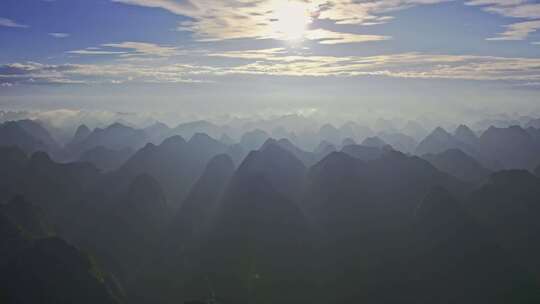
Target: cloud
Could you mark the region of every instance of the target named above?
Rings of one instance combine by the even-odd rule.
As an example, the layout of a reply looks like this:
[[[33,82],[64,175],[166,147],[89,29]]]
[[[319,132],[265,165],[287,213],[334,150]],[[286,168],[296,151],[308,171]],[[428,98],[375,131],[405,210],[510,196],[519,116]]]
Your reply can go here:
[[[511,82],[513,85],[540,82],[540,58],[481,56],[416,53],[402,53],[372,56],[322,56],[292,51],[282,48],[272,48],[254,50],[219,52],[201,55],[198,62],[212,62],[204,59],[210,57],[216,57],[232,59],[215,65],[175,64],[158,60],[153,61],[129,62],[119,61],[106,64],[73,64],[51,65],[31,62],[0,65],[0,83],[23,84],[83,84],[174,83],[212,82],[221,81],[223,76],[232,75],[255,75],[281,77],[382,77],[428,79],[443,79]]]
[[[70,64],[58,65],[50,65],[33,62],[27,62],[23,63],[16,63],[0,65],[0,82],[4,83],[7,82],[14,84],[24,83],[31,84],[66,84],[81,83],[83,82],[70,78],[65,75],[76,68],[76,66]]]
[[[25,85],[38,84],[42,85],[51,84],[104,84],[129,82],[150,83],[180,83],[203,82],[204,80],[189,79],[188,75],[195,75],[200,72],[205,68],[182,64],[163,65],[157,66],[150,64],[146,65],[121,63],[111,64],[70,64],[50,65],[33,62],[25,62],[0,65],[0,83],[25,84]]]
[[[525,21],[512,24],[505,26],[507,30],[501,33],[496,37],[489,38],[486,40],[524,40],[532,33],[540,28],[540,4],[535,1],[523,0],[472,0],[465,3],[466,5],[475,6],[481,6],[484,11],[500,15],[505,17],[525,19],[530,19],[533,21]]]
[[[113,43],[103,44],[99,47],[92,47],[80,50],[69,51],[66,53],[81,55],[118,55],[122,57],[138,57],[142,56],[157,57],[168,57],[180,54],[180,53],[177,47],[161,46],[156,44],[140,42],[123,42],[121,43]]]
[[[374,41],[378,41],[387,40],[391,38],[389,36],[371,35],[365,35],[346,33],[342,33],[330,31],[322,29],[318,29],[314,30],[311,30],[306,33],[306,38],[310,40],[315,40],[322,44],[332,44],[353,43]]]
[[[286,76],[306,76],[317,77],[338,76],[343,77],[366,76],[381,76],[401,78],[481,80],[491,81],[502,80],[519,82],[524,81],[528,82],[540,80],[540,59],[534,58],[518,58],[483,56],[407,53],[363,57],[357,56],[313,56],[309,55],[291,56],[275,49],[269,49],[273,51],[264,51],[226,52],[218,54],[210,54],[210,56],[217,56],[244,59],[253,61],[248,63],[229,67],[215,72],[223,74],[240,74]]]
[[[119,49],[124,49],[129,50],[128,55],[131,56],[136,56],[143,55],[163,57],[169,57],[178,54],[178,48],[174,47],[162,46],[156,44],[139,42],[124,42],[120,43],[114,43],[104,44],[101,46]]]
[[[523,40],[527,38],[529,34],[534,32],[540,28],[540,20],[536,20],[534,21],[528,21],[516,23],[505,26],[507,30],[499,34],[498,33],[498,37],[487,38],[487,40]]]
[[[100,50],[90,49],[81,49],[83,50],[78,50],[68,51],[67,53],[71,54],[82,55],[116,55],[127,54],[127,52],[109,51]]]
[[[195,1],[157,0],[111,0],[115,2],[139,6],[164,9],[175,14],[188,17],[191,19],[180,23],[178,30],[192,32],[195,38],[202,41],[211,41],[229,39],[251,38],[258,39],[285,39],[284,35],[276,30],[275,23],[279,16],[275,13],[285,6],[290,4],[289,0],[201,0]],[[304,6],[313,20],[327,20],[337,24],[373,25],[387,22],[393,18],[389,13],[418,5],[424,5],[444,2],[450,0],[374,0],[368,1],[346,0],[315,0],[309,1],[293,0],[296,4]],[[369,39],[368,37],[360,38],[361,37],[352,38],[349,34],[343,33],[345,38],[322,40],[320,41],[340,41]]]
[[[63,33],[55,32],[53,33],[49,33],[49,35],[55,38],[66,38],[70,36],[71,35],[67,33]]]
[[[112,2],[122,3],[127,4],[133,5],[144,6],[154,8],[161,8],[169,11],[175,14],[184,15],[197,9],[195,5],[191,1],[187,0],[112,0]]]
[[[30,26],[26,25],[20,24],[10,19],[0,17],[0,27],[4,27],[19,28],[27,28]]]

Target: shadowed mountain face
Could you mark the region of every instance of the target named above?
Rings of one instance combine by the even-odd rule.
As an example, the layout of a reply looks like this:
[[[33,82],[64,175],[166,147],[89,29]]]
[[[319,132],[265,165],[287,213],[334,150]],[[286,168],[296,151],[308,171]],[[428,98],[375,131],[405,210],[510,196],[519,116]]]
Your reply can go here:
[[[480,225],[475,222],[465,211],[463,207],[443,188],[434,188],[429,192],[416,211],[415,225],[414,230],[416,235],[412,258],[408,263],[409,269],[414,269],[408,282],[411,283],[410,303],[476,303],[486,301],[490,303],[532,303],[540,299],[533,278],[516,265],[509,256],[497,244]]]
[[[4,303],[89,303],[102,303],[107,304],[120,303],[119,299],[113,294],[105,282],[110,279],[105,277],[89,258],[75,248],[58,238],[50,238],[33,241],[17,250],[17,255],[0,266],[1,273],[0,280],[2,287],[1,296]]]
[[[405,303],[416,304],[449,303],[540,303],[540,245],[540,208],[540,172],[517,170],[497,171],[495,164],[532,170],[539,167],[537,129],[520,127],[490,128],[479,136],[463,124],[452,134],[438,127],[415,148],[416,153],[429,151],[421,157],[405,153],[412,151],[416,139],[400,133],[406,128],[422,133],[422,127],[411,122],[408,127],[381,119],[375,132],[352,122],[342,126],[301,124],[303,129],[294,132],[270,120],[262,124],[236,123],[243,126],[219,126],[205,122],[186,123],[174,128],[158,123],[142,129],[117,124],[92,131],[81,125],[70,143],[57,154],[68,159],[80,152],[79,161],[62,163],[49,156],[52,144],[35,122],[13,122],[0,125],[0,145],[0,303],[128,303],[132,304],[177,303]],[[339,153],[334,144],[344,144]],[[269,139],[269,132],[281,139]]]
[[[44,224],[46,221],[43,214],[35,207],[20,196],[0,208],[0,252],[2,256],[0,263],[0,300],[4,303],[104,303],[121,303],[123,296],[120,288],[109,274],[102,271],[90,257],[58,237],[48,237],[53,233],[50,227]]]
[[[387,143],[395,149],[402,152],[407,153],[413,153],[418,143],[415,139],[410,136],[400,133],[381,133],[379,135],[382,140]]]
[[[278,301],[285,303],[292,303],[309,300],[311,296],[306,286],[311,273],[310,262],[311,247],[308,226],[304,217],[298,206],[274,188],[264,173],[248,168],[253,165],[246,161],[235,174],[219,206],[215,220],[208,237],[208,244],[204,248],[203,266],[218,294],[235,302],[246,302],[254,299],[257,303],[274,303]],[[278,296],[282,291],[289,295],[285,298]],[[286,278],[281,275],[287,273]]]
[[[479,143],[479,139],[478,137],[468,126],[464,125],[460,125],[456,129],[454,133],[454,137],[459,141],[471,147],[476,147]]]
[[[263,144],[270,136],[264,131],[258,129],[253,131],[247,132],[243,135],[240,141],[240,145],[247,151],[250,151],[259,149]]]
[[[204,134],[198,133],[193,136],[188,143],[178,135],[167,139],[158,146],[151,144],[147,145],[136,153],[123,165],[116,171],[111,174],[111,179],[115,182],[124,182],[131,179],[140,174],[147,173],[156,179],[163,187],[166,197],[170,204],[177,205],[182,202],[191,187],[203,171],[207,163],[213,156],[224,153],[228,151],[228,147]]]
[[[51,135],[39,122],[30,120],[21,120],[16,122],[20,127],[33,137],[40,141],[45,146],[46,150],[43,150],[53,154],[58,154],[60,151],[60,146]]]
[[[252,151],[245,159],[238,169],[239,174],[243,176],[248,176],[255,177],[262,176],[277,192],[286,197],[293,200],[297,199],[301,189],[306,170],[305,165],[290,152],[280,146],[277,141],[269,139],[262,147],[259,151]]]
[[[75,134],[74,134],[70,144],[73,145],[79,144],[80,143],[86,139],[92,132],[91,131],[85,124],[81,125],[76,129]]]
[[[385,141],[378,137],[368,137],[363,141],[361,145],[364,146],[378,148],[383,148],[383,147],[388,145]]]
[[[342,151],[350,156],[357,158],[361,160],[366,161],[374,160],[378,158],[383,157],[382,156],[386,149],[376,147],[360,145],[349,145],[343,147]]]
[[[170,232],[172,241],[182,246],[186,246],[195,242],[199,239],[202,234],[207,233],[213,219],[216,214],[218,204],[228,183],[234,172],[234,164],[229,156],[225,154],[220,154],[211,159],[202,175],[194,186],[176,214],[171,224]]]
[[[98,168],[104,171],[108,171],[113,170],[118,168],[128,160],[130,156],[135,152],[130,148],[125,148],[121,150],[114,150],[101,146],[99,146],[85,151],[80,157],[79,161],[91,163]]]
[[[27,201],[21,196],[17,196],[4,205],[0,205],[0,213],[8,220],[19,227],[23,231],[28,234],[29,237],[43,238],[53,234],[53,228],[46,221],[44,213],[41,209]]]
[[[535,273],[538,278],[540,274],[540,265],[536,258],[540,250],[538,244],[540,225],[537,218],[540,213],[540,179],[526,171],[512,170],[498,172],[491,175],[489,182],[472,193],[468,200],[470,211],[481,223],[488,227],[493,238],[498,240],[500,245],[515,257],[515,261],[521,264],[526,268]]]
[[[83,153],[88,150],[101,146],[115,150],[120,150],[128,148],[133,149],[138,149],[143,146],[148,142],[148,137],[143,130],[139,130],[123,125],[119,123],[115,123],[104,129],[97,128],[85,136],[86,130],[82,129],[77,131],[73,139],[67,146],[68,151],[76,159]]]
[[[515,126],[507,128],[499,128],[491,127],[481,135],[479,140],[481,152],[484,158],[500,162],[504,168],[513,169],[534,169],[540,161],[540,143],[535,141],[532,136],[519,126]]]
[[[451,149],[438,154],[426,154],[421,157],[429,162],[438,169],[462,180],[472,182],[480,182],[487,178],[491,171],[483,167],[477,160],[457,149]]]
[[[32,153],[38,151],[47,151],[47,145],[42,141],[31,134],[27,131],[17,122],[7,122],[0,125],[0,146],[15,146],[21,149],[27,153]]]
[[[461,140],[464,133],[469,133],[467,132],[463,132],[464,128],[459,128],[459,132],[455,132],[461,136],[459,138],[449,133],[441,127],[438,127],[423,140],[419,144],[416,149],[416,155],[432,154],[436,154],[444,152],[451,149],[458,149],[462,151],[471,155],[476,155],[476,151],[473,146]],[[465,135],[463,139],[467,140],[470,138]]]

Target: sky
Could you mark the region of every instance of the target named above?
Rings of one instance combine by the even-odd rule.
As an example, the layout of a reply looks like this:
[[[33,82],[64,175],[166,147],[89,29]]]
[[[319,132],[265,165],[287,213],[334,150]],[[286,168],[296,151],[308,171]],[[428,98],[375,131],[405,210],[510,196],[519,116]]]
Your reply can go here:
[[[0,5],[0,108],[41,110],[74,109],[156,113],[177,113],[183,117],[202,118],[220,115],[266,115],[297,114],[358,119],[367,117],[428,116],[467,120],[503,113],[540,116],[540,2],[535,0],[313,0],[1,0]]]

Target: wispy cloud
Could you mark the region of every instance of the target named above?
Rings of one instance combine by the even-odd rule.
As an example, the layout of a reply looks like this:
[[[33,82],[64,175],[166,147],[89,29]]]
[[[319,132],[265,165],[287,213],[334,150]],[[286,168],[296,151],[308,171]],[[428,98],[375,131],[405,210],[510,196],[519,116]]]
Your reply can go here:
[[[84,55],[115,55],[123,57],[138,57],[142,56],[155,57],[168,57],[180,54],[177,47],[163,46],[151,43],[137,42],[123,42],[119,43],[111,43],[103,44],[99,47],[92,47],[80,50],[76,50],[68,51],[69,54]]]
[[[116,55],[127,54],[127,52],[109,51],[102,50],[88,49],[83,49],[81,50],[77,50],[67,51],[68,54],[83,55]]]
[[[136,56],[143,55],[148,56],[169,57],[178,54],[178,48],[175,47],[163,46],[151,43],[135,42],[124,42],[120,43],[111,43],[101,45],[104,47],[108,47],[118,49],[124,49],[128,50],[128,56]]]
[[[524,21],[515,23],[505,26],[507,30],[501,33],[496,37],[488,38],[488,40],[522,40],[527,39],[528,36],[540,28],[540,5],[537,1],[521,0],[473,0],[466,2],[466,5],[475,6],[480,6],[484,11],[500,15],[505,17],[525,19],[531,19],[531,21]]]
[[[111,64],[70,64],[50,65],[33,62],[25,62],[0,65],[0,83],[21,84],[31,85],[36,84],[42,85],[51,84],[115,84],[131,82],[146,83],[162,83],[203,82],[204,80],[189,79],[189,75],[195,75],[205,68],[182,64],[162,65],[158,66],[150,65],[141,65],[121,63]]]
[[[317,29],[306,32],[306,38],[310,40],[315,40],[322,44],[331,44],[354,43],[387,40],[391,38],[389,36],[373,35],[366,35],[346,33],[335,32],[327,30],[321,29]]]
[[[288,56],[281,53],[270,53],[266,54],[259,52],[260,56],[253,62],[220,70],[219,73],[230,74],[242,74],[288,76],[312,76],[316,77],[335,76],[347,77],[360,76],[380,76],[404,78],[437,79],[491,80],[524,81],[538,81],[540,77],[540,59],[534,58],[517,58],[481,56],[432,54],[414,53],[406,53],[387,55],[361,57],[357,56],[342,57],[326,56]],[[220,55],[230,57],[247,58],[240,53],[233,53],[227,52]]]
[[[53,32],[54,33],[49,33],[49,35],[55,38],[66,38],[70,36],[71,35],[67,33]]]
[[[104,64],[76,64],[48,65],[32,62],[11,64],[0,66],[0,83],[21,84],[97,84],[102,83],[117,84],[134,82],[139,83],[175,83],[219,81],[220,77],[228,75],[247,75],[309,77],[356,77],[369,76],[426,79],[444,79],[490,81],[507,81],[514,85],[540,82],[540,58],[479,56],[414,53],[404,53],[374,56],[321,56],[306,54],[291,54],[283,48],[266,49],[212,53],[206,56],[242,59],[240,63],[211,65],[174,64],[160,62],[130,63],[123,62]]]
[[[499,34],[497,37],[487,38],[487,40],[523,40],[527,38],[529,34],[534,32],[540,28],[540,20],[536,20],[534,21],[528,21],[516,23],[505,26],[507,30]]]
[[[30,27],[28,25],[20,24],[10,19],[0,17],[0,27],[4,27],[19,28],[26,28]]]

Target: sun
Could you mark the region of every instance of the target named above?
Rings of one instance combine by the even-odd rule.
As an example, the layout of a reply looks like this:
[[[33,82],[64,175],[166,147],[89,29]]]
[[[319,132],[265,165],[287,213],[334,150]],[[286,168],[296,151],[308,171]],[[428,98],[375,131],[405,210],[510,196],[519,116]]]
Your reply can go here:
[[[303,2],[295,1],[279,1],[273,10],[272,19],[272,23],[274,34],[280,39],[292,41],[303,39],[308,26],[312,21],[312,20],[308,4]]]

